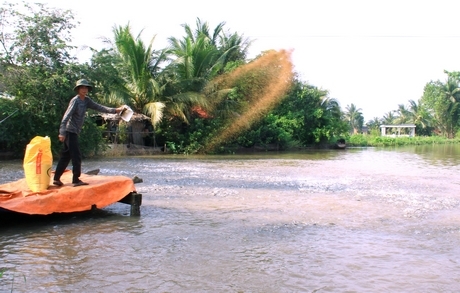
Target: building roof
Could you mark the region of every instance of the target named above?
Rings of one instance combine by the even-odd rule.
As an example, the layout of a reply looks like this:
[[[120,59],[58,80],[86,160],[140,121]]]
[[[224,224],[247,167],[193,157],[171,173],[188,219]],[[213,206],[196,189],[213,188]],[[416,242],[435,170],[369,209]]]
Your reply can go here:
[[[380,128],[384,128],[385,126],[385,128],[389,127],[396,128],[413,128],[417,126],[414,124],[396,124],[394,125],[380,125]]]

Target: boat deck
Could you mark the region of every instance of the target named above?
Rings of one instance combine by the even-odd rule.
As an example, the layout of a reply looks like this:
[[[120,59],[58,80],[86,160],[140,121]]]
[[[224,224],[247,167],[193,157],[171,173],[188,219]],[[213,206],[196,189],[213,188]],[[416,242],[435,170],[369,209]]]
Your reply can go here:
[[[72,178],[72,171],[66,170],[60,180],[65,184],[61,187],[50,185],[47,190],[36,192],[32,192],[27,185],[25,178],[12,182],[0,185],[0,208],[10,211],[32,215],[47,215],[55,213],[66,213],[88,211],[96,208],[101,209],[116,202],[122,202],[132,205],[131,214],[137,213],[141,202],[141,195],[137,193],[132,179],[124,176],[107,176],[82,174],[80,178],[83,181],[89,183],[89,185],[74,187],[71,182]]]

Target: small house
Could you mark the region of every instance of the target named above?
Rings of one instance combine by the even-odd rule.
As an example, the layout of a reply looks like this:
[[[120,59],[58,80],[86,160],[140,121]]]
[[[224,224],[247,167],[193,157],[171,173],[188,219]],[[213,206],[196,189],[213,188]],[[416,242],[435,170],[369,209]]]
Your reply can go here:
[[[114,114],[99,113],[95,115],[98,126],[106,126],[107,131],[103,134],[111,143],[122,144],[147,145],[145,144],[151,140],[147,139],[154,135],[153,134],[153,128],[151,125],[151,118],[142,114],[134,113],[129,122],[127,122],[121,119],[120,115]]]

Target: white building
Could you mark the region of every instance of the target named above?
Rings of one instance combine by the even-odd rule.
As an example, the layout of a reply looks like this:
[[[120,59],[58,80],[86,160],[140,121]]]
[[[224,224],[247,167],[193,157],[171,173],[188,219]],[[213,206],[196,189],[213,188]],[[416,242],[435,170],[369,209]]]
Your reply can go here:
[[[382,125],[380,126],[381,132],[381,136],[386,136],[401,137],[399,136],[414,137],[415,135],[415,128],[416,128],[415,124],[401,124],[399,125]],[[403,132],[403,134],[401,134],[401,129],[409,129],[407,131],[405,130]]]

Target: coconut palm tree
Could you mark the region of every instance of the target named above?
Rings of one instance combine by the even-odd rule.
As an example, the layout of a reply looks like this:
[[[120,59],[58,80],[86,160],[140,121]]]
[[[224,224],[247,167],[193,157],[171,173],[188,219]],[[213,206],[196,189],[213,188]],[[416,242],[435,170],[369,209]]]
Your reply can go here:
[[[383,124],[390,125],[395,124],[395,121],[397,117],[394,115],[394,111],[389,111],[383,115],[382,122]]]
[[[432,122],[433,119],[431,115],[423,105],[419,99],[418,103],[413,100],[409,100],[409,105],[408,114],[410,118],[410,121],[416,125],[417,129],[416,128],[417,133],[428,134],[429,134]]]
[[[395,115],[395,111],[390,111],[386,113],[383,116],[382,120],[381,120],[383,125],[391,125],[396,124],[396,123],[398,116]],[[386,130],[388,131],[386,132],[390,133],[395,130],[393,129],[395,128],[390,128]]]
[[[210,62],[214,62],[217,52],[213,46],[209,46],[204,35],[194,42],[194,37],[186,37],[182,40],[174,38],[170,38],[170,47],[168,52],[175,58],[166,70],[171,78],[166,86],[165,97],[169,104],[168,111],[169,115],[173,117],[178,117],[183,121],[188,122],[195,106],[206,108],[207,104],[206,98],[201,92],[209,79],[208,71]]]
[[[168,61],[168,52],[166,49],[158,51],[153,50],[152,46],[155,38],[154,36],[147,46],[140,38],[142,31],[137,37],[133,37],[129,24],[123,27],[114,27],[115,43],[117,51],[122,61],[121,71],[124,78],[124,84],[121,91],[117,91],[115,95],[122,96],[135,110],[145,113],[151,117],[151,121],[154,126],[162,120],[165,111],[171,108],[173,112],[180,112],[181,106],[176,103],[165,98],[164,93],[166,85],[169,81],[167,73],[161,66],[163,63]],[[178,115],[180,118],[184,115]]]
[[[409,111],[404,104],[399,104],[398,107],[398,109],[393,112],[396,113],[396,118],[394,119],[394,123],[399,124],[403,124],[411,122],[410,119],[410,113]]]
[[[185,24],[183,25],[186,34],[181,40],[174,37],[169,37],[170,53],[174,55],[175,59],[172,65],[181,81],[187,83],[188,87],[194,90],[202,90],[204,80],[208,80],[214,76],[212,74],[222,67],[222,58],[220,58],[222,54],[218,49],[216,44],[217,40],[217,36],[221,33],[224,23],[220,23],[214,30],[213,35],[210,34],[208,24],[202,23],[200,19],[197,20],[197,29],[194,33],[189,25]]]
[[[152,121],[159,121],[162,116],[163,102],[161,101],[162,87],[154,78],[155,73],[160,72],[160,65],[166,58],[166,51],[155,52],[152,48],[154,37],[147,46],[140,38],[141,33],[136,37],[132,36],[130,25],[115,27],[113,31],[114,32],[116,49],[122,61],[122,66],[121,71],[124,78],[124,84],[121,91],[118,91],[116,94],[123,97],[133,107],[135,111],[143,112],[152,116]]]
[[[361,108],[357,108],[353,103],[351,104],[346,106],[346,110],[344,114],[345,119],[348,123],[350,127],[350,128],[354,134],[358,133],[362,128],[364,121],[364,119],[362,115]]]
[[[214,101],[212,100],[222,100],[217,98],[230,91],[230,89],[222,89],[217,92],[210,90],[206,87],[210,81],[218,75],[222,73],[225,66],[230,60],[236,60],[241,57],[246,56],[247,44],[244,39],[236,34],[227,37],[223,32],[223,27],[225,23],[218,24],[211,33],[208,23],[202,21],[198,18],[196,23],[197,29],[194,30],[188,25],[184,23],[185,35],[182,39],[172,37],[168,39],[170,46],[168,51],[171,55],[173,59],[171,63],[166,70],[172,78],[165,91],[165,99],[175,106],[173,107],[168,107],[168,113],[175,117],[180,116],[186,123],[194,113],[198,110],[209,108]]]
[[[339,103],[337,99],[331,98],[326,95],[320,98],[320,104],[318,108],[322,110],[322,116],[324,120],[318,125],[323,128],[322,132],[328,140],[335,139],[342,137],[344,134],[348,132],[348,128],[346,124],[342,119],[343,114]]]
[[[366,123],[369,129],[372,130],[376,130],[378,131],[380,126],[382,123],[380,118],[376,117],[375,117],[371,120],[370,120]]]
[[[320,102],[321,102],[320,107],[327,115],[326,115],[331,122],[332,124],[332,121],[342,121],[341,119],[343,115],[342,110],[341,110],[339,101],[337,99],[331,98],[327,96],[322,96]],[[341,129],[337,129],[338,132]]]
[[[444,120],[446,123],[446,130],[448,138],[454,138],[455,134],[460,117],[460,92],[459,81],[455,78],[449,75],[446,83],[441,86],[442,97],[447,104],[446,115]]]
[[[219,43],[219,50],[223,53],[225,57],[224,64],[225,65],[231,62],[241,62],[246,60],[249,47],[252,43],[252,41],[236,33],[230,34],[223,31],[220,36]]]

